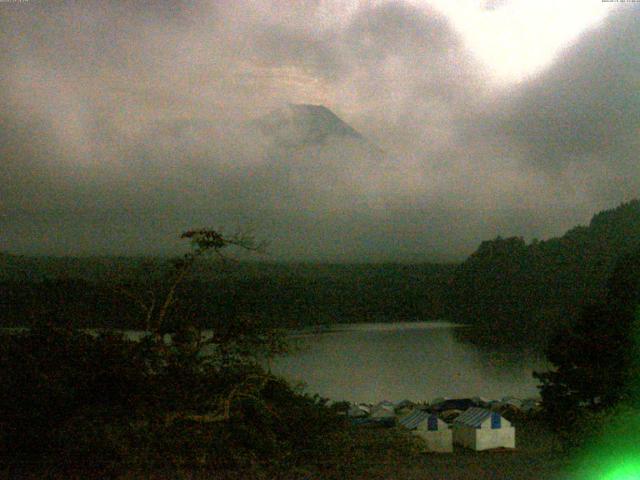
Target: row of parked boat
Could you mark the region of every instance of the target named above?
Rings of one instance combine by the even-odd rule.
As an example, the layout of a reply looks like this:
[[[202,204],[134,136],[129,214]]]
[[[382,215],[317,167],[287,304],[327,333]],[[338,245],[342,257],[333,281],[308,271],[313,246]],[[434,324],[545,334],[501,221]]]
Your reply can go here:
[[[516,417],[538,411],[540,407],[540,401],[536,399],[521,400],[514,397],[505,397],[501,400],[489,400],[479,397],[458,399],[438,398],[429,403],[415,403],[409,400],[394,403],[385,400],[374,405],[358,403],[350,404],[345,413],[355,425],[371,425],[392,426],[399,425],[412,431],[424,439],[429,452],[452,452],[454,444],[477,450],[483,450],[497,448],[515,448],[515,428],[505,416],[512,420]]]
[[[346,413],[351,419],[377,419],[396,418],[417,409],[437,413],[442,420],[449,423],[453,421],[458,415],[470,408],[475,407],[483,408],[509,416],[529,413],[539,411],[541,404],[540,400],[535,398],[521,399],[514,397],[504,397],[500,400],[489,400],[481,397],[465,398],[451,398],[439,397],[430,402],[417,403],[407,399],[396,403],[384,400],[376,404],[358,403],[351,403]]]

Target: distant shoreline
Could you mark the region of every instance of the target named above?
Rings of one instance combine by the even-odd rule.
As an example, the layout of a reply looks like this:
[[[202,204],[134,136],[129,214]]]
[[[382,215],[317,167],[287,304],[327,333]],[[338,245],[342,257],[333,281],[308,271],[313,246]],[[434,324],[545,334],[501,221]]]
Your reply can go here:
[[[424,330],[445,328],[467,328],[473,325],[461,324],[445,321],[418,320],[412,321],[404,321],[375,322],[330,323],[291,329],[287,328],[284,329],[289,337],[298,337],[330,333],[353,332],[369,332],[374,331],[383,332],[407,330]],[[77,329],[87,333],[96,334],[103,332],[111,332],[128,333],[142,336],[151,332],[135,329],[131,329],[91,327]],[[17,326],[15,327],[0,327],[0,332],[16,333],[29,331],[30,327],[26,326]],[[206,328],[201,330],[204,333],[210,332],[212,329]]]
[[[302,328],[289,330],[289,336],[295,337],[329,333],[377,331],[382,332],[406,330],[417,330],[447,328],[459,328],[470,327],[471,325],[439,320],[419,320],[411,321],[401,320],[403,321],[379,322],[367,322],[333,323],[323,324],[316,326],[307,326]]]

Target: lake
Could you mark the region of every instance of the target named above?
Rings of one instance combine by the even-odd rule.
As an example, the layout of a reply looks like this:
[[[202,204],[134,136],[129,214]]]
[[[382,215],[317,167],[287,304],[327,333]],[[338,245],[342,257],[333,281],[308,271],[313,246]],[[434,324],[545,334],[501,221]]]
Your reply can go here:
[[[531,376],[534,370],[543,371],[549,368],[544,356],[529,353],[488,350],[457,340],[455,330],[464,326],[443,322],[405,322],[401,323],[370,323],[337,325],[320,333],[298,333],[288,337],[294,350],[290,355],[272,360],[271,371],[294,383],[304,381],[306,392],[335,400],[347,400],[353,402],[375,403],[385,399],[395,402],[405,399],[416,401],[430,401],[437,397],[469,397],[480,396],[489,399],[500,399],[506,396],[525,398],[538,396],[537,381]],[[147,333],[140,331],[126,331],[127,338],[139,339]]]
[[[379,323],[340,325],[326,332],[294,335],[290,338],[296,351],[288,356],[273,360],[271,367],[273,372],[293,382],[306,382],[306,392],[335,400],[346,400],[354,402],[377,402],[384,399],[396,402],[406,398],[416,401],[429,401],[436,397],[466,397],[481,396],[490,399],[499,399],[505,396],[523,398],[538,396],[537,382],[532,376],[533,370],[545,370],[548,366],[543,356],[526,355],[519,352],[488,351],[457,340],[453,329],[466,327],[442,322],[413,322],[409,323]]]

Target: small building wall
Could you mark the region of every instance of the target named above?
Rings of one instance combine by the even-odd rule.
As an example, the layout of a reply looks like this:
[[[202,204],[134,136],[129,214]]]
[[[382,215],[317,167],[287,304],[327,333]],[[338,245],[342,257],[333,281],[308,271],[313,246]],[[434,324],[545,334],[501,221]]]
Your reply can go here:
[[[425,429],[416,429],[415,433],[425,440],[427,447],[427,451],[447,453],[453,452],[453,446],[452,433],[451,429],[446,428],[438,431],[429,431]]]
[[[471,427],[463,425],[459,425],[453,424],[453,443],[468,448],[475,450],[476,448],[476,433],[477,429],[475,427]]]
[[[421,437],[426,442],[426,451],[435,452],[453,452],[453,439],[452,432],[448,424],[441,420],[437,414],[424,410],[417,409],[405,416],[399,421],[400,425],[413,431],[413,433]]]
[[[454,425],[453,430],[453,442],[458,445],[478,451],[496,448],[515,448],[515,428],[511,426],[504,426],[499,429],[481,428],[477,428],[461,425]]]
[[[506,426],[499,429],[489,429],[483,428],[477,430],[476,439],[476,449],[477,451],[503,447],[506,448],[515,448],[515,428],[511,426],[506,428]]]

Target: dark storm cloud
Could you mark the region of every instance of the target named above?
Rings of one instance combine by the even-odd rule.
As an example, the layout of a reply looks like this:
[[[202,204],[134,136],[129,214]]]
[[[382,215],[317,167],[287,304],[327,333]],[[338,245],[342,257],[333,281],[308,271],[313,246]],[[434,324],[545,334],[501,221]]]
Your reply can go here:
[[[586,158],[595,156],[608,161],[610,151],[635,139],[640,122],[640,98],[637,93],[640,74],[640,59],[637,54],[640,43],[640,8],[630,8],[609,19],[608,25],[595,31],[586,33],[580,41],[567,49],[549,70],[521,87],[508,102],[505,117],[499,126],[516,141],[523,144],[530,153],[530,160],[545,167],[561,169],[571,162],[579,162]]]
[[[0,3],[0,189],[2,248],[23,252],[84,253],[118,253],[172,251],[178,231],[192,227],[252,227],[272,241],[272,251],[277,258],[417,259],[438,253],[457,255],[470,252],[483,238],[513,234],[542,237],[558,233],[597,210],[636,192],[638,141],[632,137],[638,124],[637,69],[638,15],[612,17],[608,25],[587,34],[540,76],[505,93],[489,87],[483,72],[441,13],[400,2],[370,2],[346,13],[350,2],[132,1]],[[339,138],[291,152],[279,150],[272,139],[251,127],[253,121],[288,102],[325,104],[363,134],[367,141]],[[614,163],[618,178],[605,172]]]
[[[585,32],[579,40],[565,50],[549,69],[504,93],[480,118],[473,118],[471,128],[467,134],[498,139],[503,144],[502,152],[518,159],[523,170],[529,169],[544,177],[548,191],[555,189],[557,195],[575,197],[574,204],[580,203],[594,211],[638,196],[640,191],[640,172],[638,160],[640,149],[638,134],[640,127],[640,98],[638,91],[640,72],[640,61],[636,53],[640,47],[640,8],[629,5],[616,11],[598,28]]]

